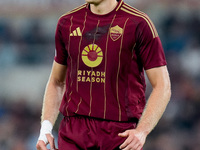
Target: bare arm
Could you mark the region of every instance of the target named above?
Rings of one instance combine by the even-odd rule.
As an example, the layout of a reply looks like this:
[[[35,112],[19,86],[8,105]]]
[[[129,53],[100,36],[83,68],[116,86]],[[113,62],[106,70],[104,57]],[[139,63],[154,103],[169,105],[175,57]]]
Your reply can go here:
[[[41,121],[42,123],[45,119],[46,120],[50,121],[53,126],[55,122],[59,113],[59,109],[60,105],[65,89],[66,72],[67,68],[66,66],[62,65],[59,64],[54,61],[51,73],[46,88],[44,96],[42,112]],[[39,140],[36,146],[37,148],[37,150],[47,150],[46,145],[43,140]],[[54,138],[50,135],[52,134],[46,134],[46,137],[51,147],[51,149],[55,149],[54,140]]]
[[[65,89],[66,71],[67,67],[59,64],[54,61],[51,74],[48,82],[46,88],[44,96],[41,121],[48,120],[53,124],[54,124],[57,118],[59,112],[59,108]]]
[[[168,72],[166,66],[162,66],[164,67],[155,68],[147,70],[146,73],[151,84],[153,88],[153,90],[148,100],[146,107],[144,111],[137,127],[137,130],[146,132],[146,134],[149,134],[153,129],[156,125],[163,114],[170,99],[171,93],[171,86]]]
[[[153,88],[152,92],[148,100],[146,107],[138,124],[136,129],[132,130],[128,130],[123,133],[119,134],[119,136],[126,137],[128,137],[127,138],[124,143],[120,146],[121,149],[126,150],[132,149],[133,150],[140,150],[143,146],[145,142],[147,136],[153,129],[156,125],[163,114],[170,99],[171,93],[171,88],[169,76],[166,65],[161,67],[155,68],[153,68],[145,71],[151,84]]]

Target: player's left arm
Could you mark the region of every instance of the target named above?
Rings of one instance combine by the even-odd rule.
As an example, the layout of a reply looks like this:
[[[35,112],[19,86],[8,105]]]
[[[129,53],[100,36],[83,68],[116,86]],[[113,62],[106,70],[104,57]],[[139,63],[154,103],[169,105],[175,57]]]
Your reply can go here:
[[[123,137],[127,137],[124,143],[120,146],[120,149],[127,150],[141,150],[145,142],[147,136],[154,128],[163,114],[170,99],[171,93],[171,85],[167,68],[166,66],[160,66],[162,67],[158,67],[146,70],[146,73],[149,80],[153,88],[152,92],[149,98],[145,109],[142,115],[136,128],[137,129],[129,130],[119,134],[119,136]]]

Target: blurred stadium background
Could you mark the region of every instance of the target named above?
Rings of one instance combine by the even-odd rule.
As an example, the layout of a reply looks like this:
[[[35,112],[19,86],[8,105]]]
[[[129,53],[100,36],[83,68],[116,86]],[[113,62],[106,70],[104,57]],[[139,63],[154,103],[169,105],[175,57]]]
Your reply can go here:
[[[43,95],[46,83],[48,79],[54,55],[54,33],[58,18],[66,12],[83,3],[83,0],[0,0],[0,150],[35,150],[35,145],[39,134],[40,124],[40,117]],[[158,125],[148,137],[145,145],[144,150],[199,150],[200,144],[200,0],[124,0],[124,1],[148,14],[155,24],[163,44],[168,64],[172,85],[172,97],[165,113]],[[58,119],[55,128],[55,136],[57,133],[58,125],[60,120]],[[147,94],[148,97],[150,91],[150,87],[148,83]]]

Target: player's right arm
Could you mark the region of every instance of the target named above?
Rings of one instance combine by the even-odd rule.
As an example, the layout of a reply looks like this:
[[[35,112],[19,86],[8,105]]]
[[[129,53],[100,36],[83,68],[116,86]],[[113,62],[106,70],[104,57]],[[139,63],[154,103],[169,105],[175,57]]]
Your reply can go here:
[[[51,127],[52,126],[53,126],[57,118],[59,111],[59,109],[63,95],[65,91],[66,74],[67,66],[63,65],[60,64],[55,61],[54,60],[52,70],[46,88],[44,96],[43,105],[42,111],[41,122],[47,121]],[[43,133],[40,132],[40,133],[40,137],[44,137],[48,140],[47,141],[50,145],[51,149],[55,149],[54,139],[51,133],[47,134]],[[37,148],[37,150],[47,150],[46,145],[47,143],[43,140],[40,138],[39,139],[36,146]],[[45,124],[41,129],[43,128],[45,131]],[[41,134],[45,134],[43,135],[41,135]]]

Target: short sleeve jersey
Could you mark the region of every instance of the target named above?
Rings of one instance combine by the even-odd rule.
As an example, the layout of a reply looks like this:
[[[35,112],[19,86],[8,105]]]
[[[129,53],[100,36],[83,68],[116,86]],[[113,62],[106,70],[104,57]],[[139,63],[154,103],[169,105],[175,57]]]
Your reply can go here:
[[[67,65],[67,75],[66,90],[60,108],[61,113],[65,116],[69,116],[80,115],[103,119],[115,121],[129,121],[133,119],[139,119],[143,111],[146,102],[145,97],[145,91],[146,87],[144,74],[144,70],[166,65],[166,62],[162,46],[157,32],[152,22],[146,14],[130,6],[121,0],[119,0],[115,9],[109,13],[104,15],[98,15],[91,13],[89,4],[85,4],[69,12],[61,17],[58,22],[55,38],[56,44],[56,52],[55,61],[60,64]]]

